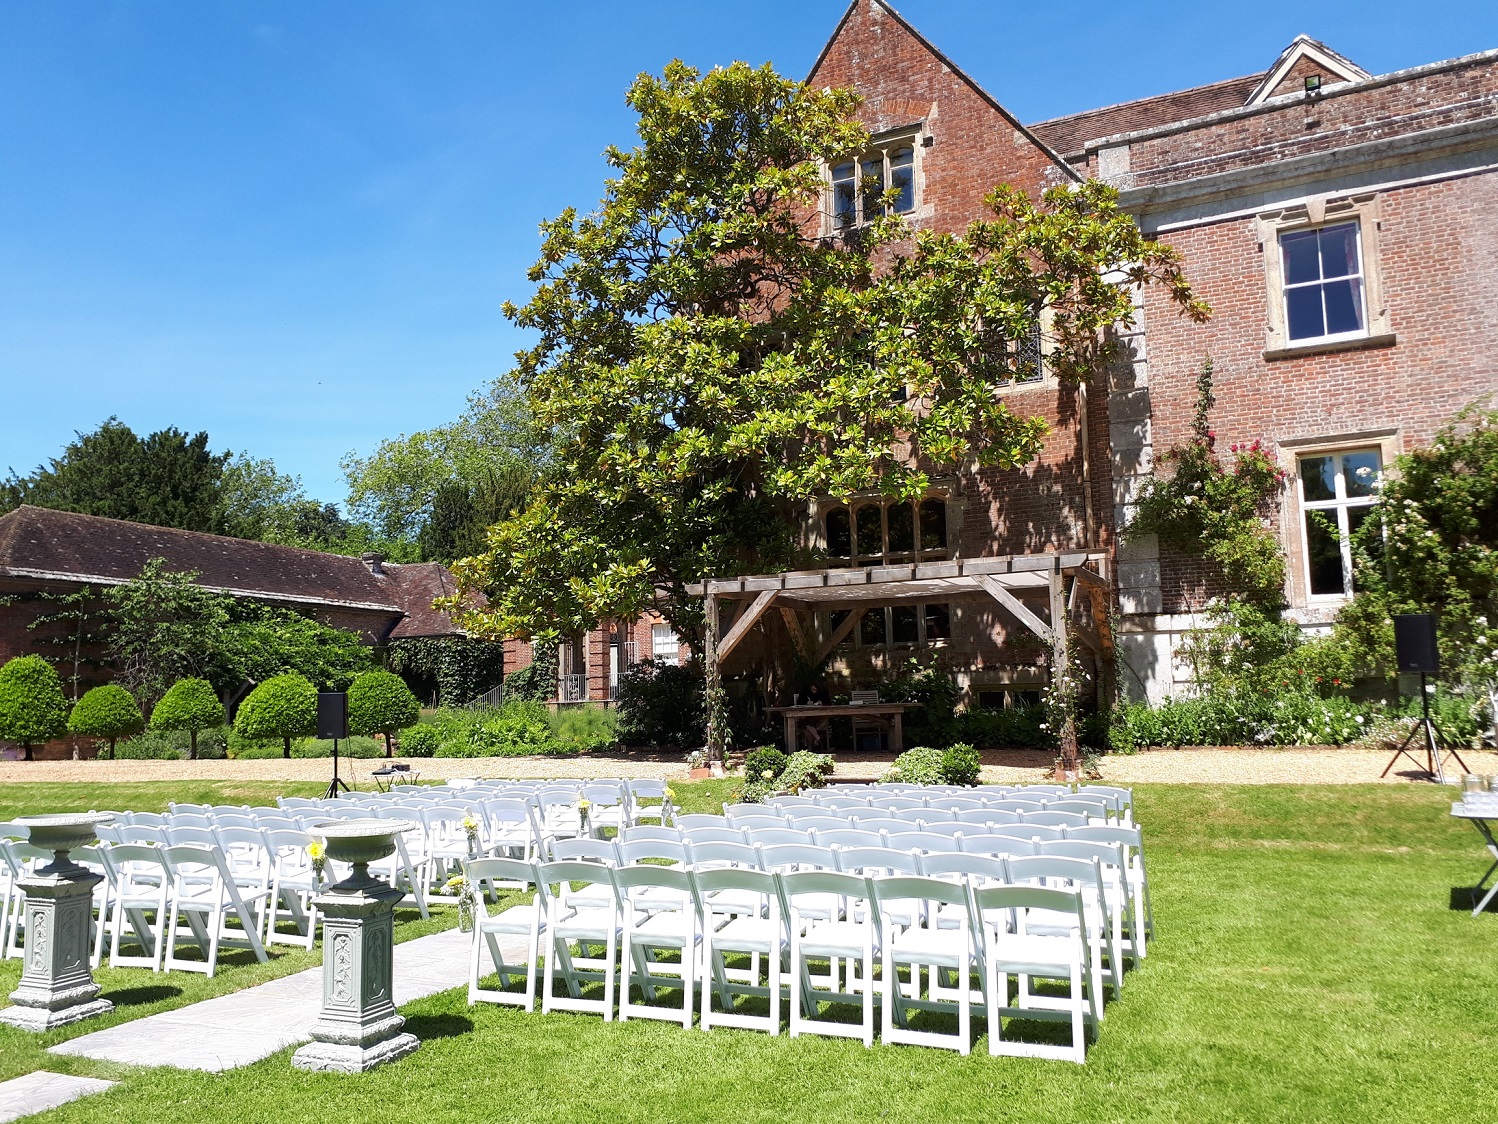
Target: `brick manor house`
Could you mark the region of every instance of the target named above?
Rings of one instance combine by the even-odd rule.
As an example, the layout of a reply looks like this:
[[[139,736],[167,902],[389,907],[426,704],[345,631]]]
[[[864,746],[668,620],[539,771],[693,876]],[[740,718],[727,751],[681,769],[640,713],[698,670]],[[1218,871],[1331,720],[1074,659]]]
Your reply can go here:
[[[915,228],[958,232],[984,213],[983,195],[1001,181],[1036,195],[1047,187],[1095,177],[1113,184],[1143,230],[1181,250],[1187,274],[1215,315],[1202,326],[1178,316],[1163,293],[1144,291],[1127,361],[1074,388],[1046,376],[999,388],[1017,413],[1044,416],[1052,431],[1038,460],[1016,471],[972,467],[935,481],[924,500],[895,504],[873,496],[809,505],[806,544],[828,556],[820,583],[842,584],[837,569],[978,575],[1028,566],[1000,559],[1083,558],[1107,579],[1120,694],[1159,701],[1185,687],[1175,648],[1214,591],[1199,563],[1147,541],[1122,544],[1119,533],[1160,452],[1188,440],[1197,377],[1206,356],[1214,362],[1218,445],[1263,441],[1288,474],[1276,524],[1288,557],[1288,612],[1308,629],[1327,624],[1352,589],[1347,534],[1374,500],[1381,471],[1396,454],[1423,443],[1460,408],[1498,389],[1498,365],[1487,346],[1498,328],[1498,50],[1375,76],[1316,40],[1300,35],[1262,72],[1025,126],[882,0],[853,0],[807,78],[812,84],[855,88],[873,142],[860,159],[827,171],[823,222],[828,235],[862,222],[860,180],[899,190],[899,208]],[[755,636],[724,658],[726,678],[754,676],[787,631],[833,655],[825,673],[835,691],[868,684],[912,654],[937,648],[959,677],[968,705],[1012,705],[1036,698],[1048,675],[1034,629],[1020,626],[1033,588],[1012,586],[1020,605],[956,588],[966,578],[857,613],[856,627],[846,627],[848,611],[787,598],[741,633]],[[621,668],[636,659],[683,656],[678,640],[658,618],[602,629],[562,645],[559,698],[609,699]],[[790,685],[763,671],[767,695],[785,696]],[[531,651],[513,644],[508,670],[530,663]],[[812,613],[793,623],[786,602]]]

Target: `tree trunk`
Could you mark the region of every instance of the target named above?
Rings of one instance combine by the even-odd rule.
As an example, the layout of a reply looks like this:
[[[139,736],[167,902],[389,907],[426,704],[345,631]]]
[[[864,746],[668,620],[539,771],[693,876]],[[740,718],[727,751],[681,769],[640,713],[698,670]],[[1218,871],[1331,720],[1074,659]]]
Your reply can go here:
[[[383,734],[385,740],[386,750],[385,757],[389,758],[393,757],[393,749],[390,731],[384,731]]]
[[[290,738],[283,738],[283,758],[287,759],[291,759],[290,744]]]
[[[115,760],[115,753],[116,739],[111,737],[109,745],[109,758],[111,761]]]
[[[24,756],[24,760],[29,762],[34,760],[31,743],[22,743]]]
[[[194,729],[190,731],[190,745],[189,760],[197,760],[197,747],[196,740],[198,730]]]

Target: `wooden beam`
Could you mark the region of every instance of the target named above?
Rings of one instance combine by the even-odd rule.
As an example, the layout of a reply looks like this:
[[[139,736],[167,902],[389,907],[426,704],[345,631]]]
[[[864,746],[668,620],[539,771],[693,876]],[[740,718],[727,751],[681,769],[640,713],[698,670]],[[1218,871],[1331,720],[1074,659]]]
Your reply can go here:
[[[799,619],[794,609],[781,604],[779,611],[781,617],[792,640],[794,647],[802,659],[809,659],[812,654],[812,649]]]
[[[1063,578],[1059,572],[1053,572],[1050,578],[1050,613],[1054,629],[1052,648],[1052,686],[1066,673],[1071,661],[1071,655],[1068,648],[1067,610]],[[1078,772],[1078,752],[1075,722],[1069,719],[1058,733],[1060,737],[1060,763],[1058,779],[1068,781],[1076,779]]]
[[[850,635],[853,629],[867,610],[866,606],[850,610],[848,615],[844,620],[833,632],[829,638],[818,651],[813,666],[820,666],[840,643]]]
[[[1075,579],[1089,587],[1093,591],[1106,596],[1109,589],[1109,584],[1105,579],[1085,568],[1079,567],[1069,572]]]
[[[1054,644],[1055,632],[996,579],[988,575],[975,575],[975,580],[996,600],[1007,609],[1024,625],[1039,636],[1047,645]],[[1052,610],[1053,616],[1057,613],[1053,597]]]
[[[721,664],[763,614],[777,596],[778,590],[763,590],[734,623],[727,634],[718,645],[717,659]]]

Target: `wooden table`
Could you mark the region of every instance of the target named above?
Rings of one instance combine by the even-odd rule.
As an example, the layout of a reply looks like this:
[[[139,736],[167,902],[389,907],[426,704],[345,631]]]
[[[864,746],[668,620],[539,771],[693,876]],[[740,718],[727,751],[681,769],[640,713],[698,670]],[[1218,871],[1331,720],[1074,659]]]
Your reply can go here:
[[[897,754],[903,751],[903,710],[919,705],[914,703],[850,703],[846,704],[814,704],[767,708],[768,713],[782,714],[788,753],[798,749],[797,728],[803,720],[845,716],[856,717],[889,717],[891,729],[891,750]]]

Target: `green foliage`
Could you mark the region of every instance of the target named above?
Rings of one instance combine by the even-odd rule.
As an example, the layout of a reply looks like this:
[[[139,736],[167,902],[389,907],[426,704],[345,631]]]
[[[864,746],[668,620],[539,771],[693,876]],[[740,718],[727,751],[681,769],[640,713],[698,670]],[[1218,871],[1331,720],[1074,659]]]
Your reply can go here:
[[[417,721],[420,715],[420,703],[399,676],[386,671],[372,670],[360,674],[348,688],[349,730],[354,735],[384,734],[387,757],[391,750],[391,734]]]
[[[764,746],[750,751],[746,755],[744,767],[746,782],[760,783],[777,780],[785,770],[788,758],[784,752],[772,746]]]
[[[107,684],[90,689],[75,704],[68,719],[68,728],[74,734],[105,739],[109,742],[109,752],[111,759],[115,756],[116,743],[119,738],[138,733],[144,728],[144,718],[133,696],[118,684]]]
[[[566,746],[573,746],[583,752],[597,752],[612,748],[617,740],[617,711],[599,706],[589,705],[565,706],[548,715],[557,741]]]
[[[441,742],[435,752],[436,757],[453,758],[501,757],[540,755],[571,755],[592,747],[561,740],[546,706],[530,701],[509,701],[499,708],[468,711],[462,710],[443,710],[435,722],[441,734]]]
[[[1012,469],[1034,458],[1046,433],[1041,418],[1011,411],[993,383],[1012,377],[1023,360],[1010,344],[1048,326],[1051,366],[1070,379],[1092,370],[1114,348],[1108,328],[1133,322],[1132,286],[1159,280],[1188,315],[1205,318],[1169,248],[1144,238],[1111,189],[1096,182],[1053,189],[1038,203],[1004,186],[991,193],[989,217],[959,234],[910,229],[891,210],[850,237],[827,238],[806,219],[822,206],[822,167],[861,151],[868,141],[853,92],[814,87],[739,63],[702,73],[678,61],[635,81],[626,98],[638,117],[638,146],[606,153],[613,172],[600,205],[583,215],[570,209],[543,226],[543,252],[529,274],[537,289],[524,307],[506,305],[506,315],[538,341],[520,356],[516,375],[538,424],[558,434],[554,456],[525,511],[491,529],[486,553],[456,566],[460,590],[489,594],[482,609],[449,602],[470,632],[496,636],[565,633],[661,605],[677,631],[700,651],[703,606],[685,587],[700,578],[786,567],[799,559],[792,517],[806,498],[875,488],[895,497],[923,494],[928,474],[968,462]]]
[[[24,502],[42,507],[196,531],[226,533],[220,498],[220,483],[229,455],[210,452],[206,431],[192,436],[171,427],[142,438],[113,416],[89,434],[78,433],[62,454],[24,478],[13,475],[0,488],[5,511]]]
[[[835,767],[834,759],[830,755],[801,750],[790,755],[778,779],[785,791],[795,793],[807,788],[824,788]]]
[[[445,706],[461,706],[504,682],[504,649],[501,641],[460,636],[396,639],[388,646],[386,660],[389,671],[420,676],[435,681],[441,704]]]
[[[58,674],[51,664],[38,655],[13,657],[0,668],[0,739],[21,743],[26,760],[32,760],[32,744],[48,742],[67,731],[68,706]]]
[[[696,667],[651,660],[632,665],[621,674],[616,692],[619,738],[625,745],[695,747],[703,745],[706,735],[703,702],[703,676]]]
[[[137,577],[106,592],[114,617],[108,650],[116,671],[116,679],[148,708],[173,683],[184,678],[205,678],[218,668],[225,630],[229,619],[228,598],[195,583],[196,573],[168,571],[162,558],[148,560]]]
[[[516,461],[497,468],[488,468],[477,481],[450,480],[440,484],[432,499],[431,510],[417,537],[423,559],[447,562],[480,554],[486,548],[488,527],[511,517],[525,507],[534,479],[534,467],[528,463]]]
[[[1156,746],[1172,747],[1202,745],[1344,745],[1361,740],[1384,715],[1378,704],[1358,704],[1341,695],[1321,696],[1304,683],[1284,680],[1273,689],[1212,691],[1199,697],[1171,700],[1155,708],[1144,704],[1129,704],[1116,708],[1110,732],[1110,748],[1123,752]]]
[[[240,705],[235,717],[234,730],[241,737],[252,739],[280,738],[283,743],[283,757],[291,758],[291,739],[313,735],[316,729],[317,690],[304,676],[291,673],[274,676],[257,685]]]
[[[397,743],[402,757],[430,758],[434,756],[442,741],[442,732],[436,724],[424,723],[407,727],[398,734]]]
[[[901,753],[880,780],[884,781],[917,784],[944,784],[943,750],[929,747],[916,747]]]
[[[197,758],[199,731],[224,725],[226,721],[225,709],[210,683],[200,677],[187,677],[179,680],[170,687],[151,710],[150,729],[154,731],[186,731],[189,736],[189,759]]]
[[[183,759],[216,760],[232,756],[228,748],[233,735],[227,726],[214,726],[195,731],[183,730],[148,730],[118,743],[115,755],[120,760],[178,760]],[[98,756],[103,758],[106,751],[101,748]]]
[[[1212,360],[1206,359],[1198,379],[1198,395],[1190,442],[1167,451],[1158,459],[1162,465],[1175,465],[1170,477],[1157,473],[1148,479],[1139,500],[1137,515],[1124,533],[1127,542],[1152,534],[1159,536],[1161,543],[1193,556],[1199,555],[1215,565],[1227,587],[1257,605],[1277,606],[1283,602],[1284,557],[1277,538],[1265,523],[1275,509],[1283,475],[1268,449],[1259,441],[1230,447],[1235,459],[1231,468],[1223,464],[1216,451],[1216,434],[1208,418],[1213,405]]]
[[[545,702],[555,697],[558,683],[558,652],[555,644],[539,642],[532,645],[532,661],[529,665],[510,674],[503,679],[505,699],[513,699]]]
[[[949,744],[957,738],[958,722],[955,709],[961,693],[952,674],[937,662],[924,662],[911,656],[897,674],[880,686],[881,698],[896,702],[911,702],[919,704],[919,709],[907,713],[905,720],[907,735],[911,740],[925,742],[939,747]]]
[[[972,708],[956,717],[956,733],[962,742],[985,748],[1056,748],[1056,737],[1048,721],[1048,713],[1044,704],[1003,709]]]
[[[971,745],[958,743],[947,747],[942,756],[941,771],[945,784],[972,786],[978,783],[981,771],[981,763],[978,753]]]
[[[97,588],[85,584],[75,589],[62,591],[42,589],[17,595],[16,599],[43,601],[46,608],[35,616],[26,627],[35,634],[34,644],[51,649],[48,659],[63,675],[66,692],[76,701],[88,669],[102,669],[106,663],[96,653],[106,644],[111,623],[110,616]],[[7,601],[0,598],[0,606]]]
[[[282,746],[259,739],[236,738],[230,738],[228,754],[230,758],[247,760],[275,758],[283,754]],[[339,757],[360,759],[378,758],[384,756],[384,747],[381,742],[369,737],[352,737],[338,740]],[[333,741],[308,737],[292,740],[290,754],[291,759],[326,759],[331,757]]]
[[[1385,475],[1374,517],[1365,520],[1354,538],[1356,598],[1340,613],[1336,633],[1352,659],[1369,674],[1393,675],[1393,614],[1437,613],[1441,656],[1448,679],[1473,697],[1498,678],[1498,412],[1473,406],[1440,431],[1430,446],[1400,456]]]
[[[222,687],[233,687],[244,681],[262,682],[277,674],[294,673],[304,676],[320,690],[346,690],[355,677],[370,668],[374,658],[370,647],[354,632],[330,627],[292,610],[228,600],[225,609],[230,619],[222,630],[215,653],[213,675]]]

